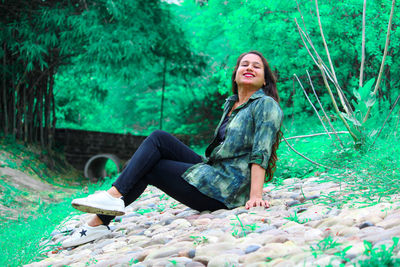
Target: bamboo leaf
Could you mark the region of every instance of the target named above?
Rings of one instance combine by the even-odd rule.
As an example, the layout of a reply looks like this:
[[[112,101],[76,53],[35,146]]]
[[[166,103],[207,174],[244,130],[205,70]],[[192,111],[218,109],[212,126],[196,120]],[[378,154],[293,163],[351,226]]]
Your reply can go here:
[[[341,112],[341,113],[345,119],[353,123],[353,124],[357,126],[361,126],[361,123],[354,117],[349,116],[347,113]]]

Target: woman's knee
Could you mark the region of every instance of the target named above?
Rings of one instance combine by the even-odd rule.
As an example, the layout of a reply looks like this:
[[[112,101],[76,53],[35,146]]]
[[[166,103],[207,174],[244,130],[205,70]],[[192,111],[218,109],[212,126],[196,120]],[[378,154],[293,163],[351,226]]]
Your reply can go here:
[[[153,141],[159,141],[156,143],[158,143],[171,137],[171,133],[170,135],[168,132],[161,130],[155,130],[148,136],[148,140],[149,139]]]
[[[162,130],[154,130],[149,136],[149,138],[160,138],[160,137],[162,138],[163,136],[170,135],[168,133]]]

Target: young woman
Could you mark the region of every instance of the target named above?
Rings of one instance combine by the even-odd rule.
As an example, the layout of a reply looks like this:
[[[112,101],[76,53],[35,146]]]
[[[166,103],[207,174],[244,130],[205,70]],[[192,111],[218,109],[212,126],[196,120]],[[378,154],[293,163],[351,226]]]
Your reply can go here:
[[[163,131],[156,131],[148,136],[131,158],[128,165],[109,190],[94,194],[87,197],[73,200],[71,205],[79,210],[95,214],[89,222],[62,243],[64,247],[76,246],[96,239],[110,233],[108,225],[115,216],[124,214],[124,208],[137,199],[149,184],[154,185],[178,201],[198,211],[236,208],[244,205],[247,209],[257,206],[269,207],[268,202],[261,197],[265,177],[272,178],[277,158],[276,152],[281,134],[280,128],[283,117],[276,85],[276,80],[266,60],[260,52],[250,51],[239,56],[232,77],[232,87],[233,95],[226,100],[221,120],[216,129],[213,140],[206,150],[205,157],[201,157],[173,136]]]

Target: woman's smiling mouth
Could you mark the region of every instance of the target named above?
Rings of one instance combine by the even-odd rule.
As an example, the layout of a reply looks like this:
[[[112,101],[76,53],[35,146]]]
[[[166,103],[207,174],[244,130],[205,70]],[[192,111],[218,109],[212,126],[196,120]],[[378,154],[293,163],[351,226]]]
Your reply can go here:
[[[248,77],[255,77],[255,75],[251,73],[244,73],[243,76]]]

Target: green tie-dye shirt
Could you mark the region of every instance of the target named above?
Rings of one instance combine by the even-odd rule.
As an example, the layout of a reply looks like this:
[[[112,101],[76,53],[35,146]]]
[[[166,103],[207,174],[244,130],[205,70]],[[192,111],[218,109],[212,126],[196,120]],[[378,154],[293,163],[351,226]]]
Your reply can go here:
[[[265,95],[261,88],[251,96],[248,101],[234,110],[229,118],[226,129],[225,140],[218,144],[217,137],[218,130],[223,120],[227,115],[238,98],[235,94],[226,100],[223,115],[220,122],[215,131],[213,140],[206,150],[206,157],[203,163],[196,164],[187,170],[182,176],[187,181],[198,189],[204,194],[222,202],[229,208],[233,208],[244,205],[249,200],[251,176],[251,164],[256,163],[265,169],[267,168],[272,146],[275,141],[275,136],[281,125],[283,117],[283,113],[277,102],[270,97]]]

